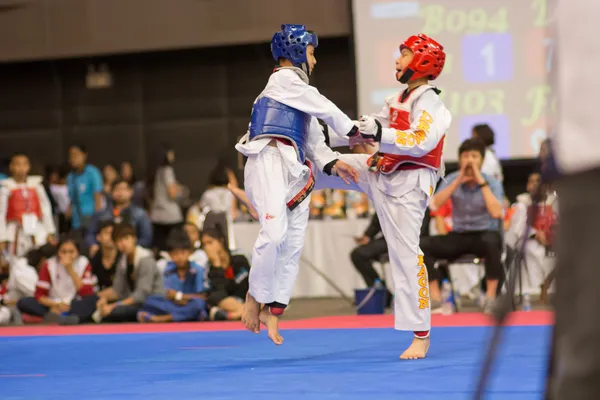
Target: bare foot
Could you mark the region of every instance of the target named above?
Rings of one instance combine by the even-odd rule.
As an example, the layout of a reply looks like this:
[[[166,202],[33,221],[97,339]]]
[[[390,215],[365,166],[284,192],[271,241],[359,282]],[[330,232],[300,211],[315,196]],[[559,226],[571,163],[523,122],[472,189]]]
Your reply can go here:
[[[409,347],[400,357],[400,359],[407,360],[420,359],[425,358],[429,348],[430,344],[430,336],[424,339],[420,339],[415,337],[413,341]]]
[[[259,319],[260,305],[248,292],[246,296],[246,300],[243,311],[242,316],[242,322],[246,328],[248,330],[255,333],[260,333],[260,323]]]
[[[259,316],[260,321],[267,327],[268,331],[268,337],[277,345],[281,345],[284,341],[283,337],[279,334],[278,327],[278,321],[279,321],[278,317],[270,313],[268,307],[264,307],[260,313]]]

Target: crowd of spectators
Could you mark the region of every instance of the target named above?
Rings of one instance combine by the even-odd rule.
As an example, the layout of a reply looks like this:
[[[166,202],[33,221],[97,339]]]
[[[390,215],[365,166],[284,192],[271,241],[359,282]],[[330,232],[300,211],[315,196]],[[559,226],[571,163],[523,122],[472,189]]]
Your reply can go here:
[[[430,207],[422,228],[420,247],[423,253],[423,259],[428,271],[432,313],[444,312],[441,286],[443,279],[454,280],[455,295],[469,297],[477,302],[485,313],[492,312],[493,304],[516,260],[524,264],[516,290],[521,294],[536,296],[542,295],[542,288],[554,269],[554,259],[552,249],[552,231],[557,221],[557,196],[550,185],[541,185],[541,175],[537,170],[530,174],[525,192],[518,196],[516,202],[511,205],[504,195],[502,167],[492,149],[494,142],[494,133],[488,125],[478,125],[473,128],[472,138],[464,141],[458,151],[458,171],[447,175],[440,183],[430,202]],[[381,261],[387,252],[387,246],[375,214],[371,223],[362,236],[356,238],[357,247],[351,252],[352,262],[369,288],[379,281],[385,285],[373,264]],[[532,207],[537,207],[536,217],[532,222],[530,218]],[[523,237],[527,224],[531,235]],[[515,257],[521,248],[525,248],[525,254]],[[438,268],[442,263],[456,268]],[[538,197],[536,203],[532,199],[536,193]],[[387,304],[391,305],[389,290]]]
[[[189,190],[178,182],[174,170],[175,152],[167,148],[162,151],[145,180],[136,179],[132,163],[125,161],[118,167],[106,165],[100,169],[88,162],[86,148],[74,145],[69,148],[68,165],[47,167],[45,178],[30,174],[30,161],[26,154],[13,154],[6,174],[0,178],[0,324],[42,319],[61,324],[138,321],[143,323],[158,322],[240,319],[247,289],[250,264],[247,256],[235,250],[223,226],[206,225],[207,212],[222,213],[227,223],[253,220],[252,212],[232,194],[240,190],[234,172],[220,163],[209,176],[209,186],[197,202],[190,202]],[[459,150],[459,170],[445,177],[432,197],[422,231],[421,247],[429,275],[432,310],[438,313],[442,302],[441,283],[443,279],[461,279],[438,267],[440,261],[453,262],[467,254],[482,260],[483,269],[471,267],[469,283],[463,294],[482,281],[481,306],[488,313],[506,277],[507,267],[520,248],[525,248],[527,264],[518,290],[536,295],[552,268],[551,231],[556,219],[556,195],[548,185],[541,189],[540,217],[532,224],[530,237],[522,237],[533,202],[532,197],[540,187],[540,173],[532,172],[525,191],[511,207],[504,196],[502,167],[493,151],[494,133],[487,124],[473,127],[473,137],[462,143]],[[387,245],[368,199],[365,194],[335,190],[321,190],[313,193],[310,203],[310,219],[373,218],[364,234],[355,239],[357,247],[348,255],[368,287],[382,281],[372,263],[386,259]],[[387,306],[392,305],[392,293],[387,291]]]
[[[200,230],[201,225],[184,219],[189,191],[177,181],[173,166],[176,154],[167,148],[146,181],[136,180],[131,163],[123,162],[118,170],[113,166],[107,165],[100,169],[88,162],[86,148],[74,145],[70,147],[68,166],[46,168],[46,179],[30,174],[31,164],[27,155],[22,153],[12,155],[5,175],[0,180],[0,324],[16,324],[39,321],[69,325],[92,322],[152,322],[226,320],[240,319],[251,264],[245,255],[231,248],[223,232],[217,228]]]

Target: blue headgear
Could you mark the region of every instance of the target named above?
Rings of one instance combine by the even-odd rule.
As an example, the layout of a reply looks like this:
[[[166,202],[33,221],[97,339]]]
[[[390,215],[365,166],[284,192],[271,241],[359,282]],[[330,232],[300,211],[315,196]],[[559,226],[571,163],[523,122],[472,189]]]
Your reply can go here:
[[[279,32],[275,33],[271,42],[271,49],[273,57],[277,62],[281,58],[290,60],[294,66],[301,68],[308,74],[306,49],[308,45],[313,45],[314,49],[318,47],[318,40],[317,35],[309,32],[304,25],[284,24]]]

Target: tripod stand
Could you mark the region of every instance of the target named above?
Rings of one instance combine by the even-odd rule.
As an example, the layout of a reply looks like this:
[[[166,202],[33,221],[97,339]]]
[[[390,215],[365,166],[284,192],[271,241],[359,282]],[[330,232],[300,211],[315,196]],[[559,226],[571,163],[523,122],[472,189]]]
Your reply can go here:
[[[482,400],[489,378],[494,361],[503,335],[507,317],[514,308],[514,297],[517,281],[521,282],[521,277],[525,252],[526,240],[530,235],[532,226],[536,219],[538,211],[538,207],[541,197],[541,190],[539,187],[534,196],[532,196],[532,206],[528,214],[527,221],[524,234],[518,250],[515,255],[513,273],[509,275],[506,285],[506,291],[498,299],[493,314],[495,324],[482,367],[473,400]]]

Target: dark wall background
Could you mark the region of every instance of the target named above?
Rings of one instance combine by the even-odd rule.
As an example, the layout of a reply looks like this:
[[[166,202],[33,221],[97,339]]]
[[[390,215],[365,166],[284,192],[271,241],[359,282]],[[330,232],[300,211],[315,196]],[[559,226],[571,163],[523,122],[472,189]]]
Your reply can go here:
[[[351,117],[356,117],[356,87],[351,35],[351,9],[349,0],[171,0],[0,0],[0,157],[6,157],[15,151],[26,151],[38,166],[65,161],[68,145],[75,143],[85,144],[89,150],[91,163],[101,166],[107,163],[133,162],[138,175],[143,176],[162,143],[169,143],[177,152],[176,171],[180,180],[191,188],[195,197],[205,189],[208,172],[223,158],[235,166],[240,161],[233,147],[238,138],[245,133],[253,101],[263,88],[274,64],[270,54],[268,40],[281,23],[302,21],[319,34],[318,66],[311,82]],[[504,161],[506,191],[511,199],[524,188],[526,178],[532,167],[532,160]],[[86,88],[85,79],[89,64],[107,63],[115,83],[110,89],[92,90]]]
[[[100,58],[0,64],[0,156],[6,157],[16,151],[26,151],[36,163],[43,165],[65,161],[68,146],[74,143],[87,145],[90,163],[101,166],[107,163],[133,162],[139,175],[144,174],[162,143],[168,143],[176,149],[178,178],[190,187],[196,197],[205,187],[208,173],[220,158],[226,158],[233,166],[237,165],[237,153],[233,146],[246,131],[253,101],[264,87],[274,65],[268,43],[249,45],[114,56]],[[319,64],[311,80],[321,91],[351,117],[355,117],[356,99],[354,63],[348,38],[322,39],[317,55]],[[96,63],[105,62],[113,75],[114,87],[107,89],[87,89],[85,83],[89,61]]]
[[[350,35],[350,0],[114,0],[0,0],[0,61],[14,61],[71,57],[89,55],[125,53],[199,47],[259,43],[271,37],[276,29],[283,23],[306,23],[322,37],[336,37]]]

